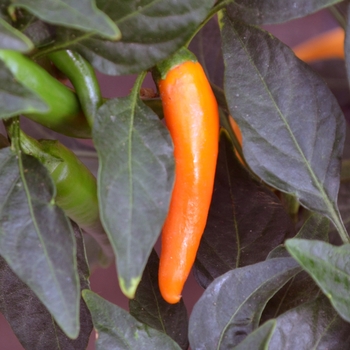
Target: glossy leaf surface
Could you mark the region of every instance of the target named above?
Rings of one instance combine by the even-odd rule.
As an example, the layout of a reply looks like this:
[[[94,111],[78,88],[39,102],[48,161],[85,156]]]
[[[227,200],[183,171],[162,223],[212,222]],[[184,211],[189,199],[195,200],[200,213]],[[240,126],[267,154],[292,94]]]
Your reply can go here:
[[[343,0],[302,0],[294,1],[274,0],[236,0],[233,4],[228,7],[230,15],[241,19],[252,24],[265,24],[282,23],[292,19],[306,16],[327,7],[341,2]]]
[[[246,350],[250,349],[259,350],[267,350],[272,335],[276,326],[276,320],[270,320],[261,326],[251,333],[240,343],[234,347],[234,350]]]
[[[350,339],[349,335],[350,329],[350,324],[340,318],[330,304],[326,297],[322,296],[313,301],[303,304],[298,307],[286,312],[277,318],[276,328],[273,334],[269,345],[268,350],[293,350],[295,349],[302,350],[319,349],[317,350],[338,349],[347,349],[350,345]]]
[[[61,349],[70,350],[82,350],[86,349],[92,329],[92,321],[90,313],[84,301],[81,298],[80,305],[80,330],[78,338],[73,340],[67,337],[52,319],[52,317],[45,307],[27,285],[18,278],[6,263],[0,256],[0,308],[1,312],[7,319],[17,337],[25,349],[48,349],[57,350]],[[89,270],[85,258],[84,246],[81,233],[78,227],[73,223],[74,232],[77,243],[77,258],[81,289],[89,288]]]
[[[350,280],[350,244],[345,244],[339,247],[335,247],[327,243],[319,241],[312,241],[301,239],[292,239],[286,241],[286,246],[289,252],[311,276],[319,286],[342,318],[349,322],[350,318],[349,292]]]
[[[318,297],[321,292],[318,286],[309,275],[304,271],[302,271],[297,274],[277,292],[265,307],[262,318],[264,320],[276,317],[288,310],[298,306],[303,303],[311,301]],[[328,242],[329,223],[328,219],[317,214],[313,214],[308,219],[295,237],[295,238],[312,239],[318,239]],[[283,244],[275,249],[269,254],[268,259],[275,258],[290,257],[290,255]]]
[[[25,52],[29,51],[34,48],[33,44],[28,37],[27,37],[13,27],[6,21],[0,17],[0,49],[7,49]]]
[[[109,17],[103,12],[97,8],[94,0],[81,0],[77,1],[73,0],[18,0],[14,1],[13,0],[14,6],[24,8],[38,17],[47,22],[60,25],[97,33],[101,36],[111,39],[120,39],[120,31]]]
[[[129,313],[139,321],[166,334],[179,344],[182,350],[186,350],[188,347],[188,322],[187,311],[183,300],[176,304],[169,304],[161,296],[158,284],[158,277],[159,259],[156,252],[153,250],[150,256],[134,298],[129,301]]]
[[[136,0],[120,1],[116,7],[114,0],[97,0],[97,6],[107,13],[121,31],[122,37],[119,42],[104,41],[94,36],[87,36],[83,33],[75,32],[70,30],[58,29],[57,45],[63,42],[79,52],[92,63],[94,67],[105,74],[118,75],[138,73],[153,66],[183,46],[193,33],[197,27],[205,18],[213,4],[215,0],[163,0],[159,1],[151,0]]]
[[[17,154],[9,148],[5,148],[0,151],[0,181],[2,185],[0,191],[0,254],[20,279],[26,283],[50,312],[56,321],[68,336],[74,338],[79,334],[79,282],[76,260],[76,246],[71,225],[63,211],[54,204],[54,187],[47,171],[35,158],[21,154]]]
[[[336,202],[339,187],[340,160],[342,155],[345,133],[345,127],[343,114],[336,100],[323,81],[304,63],[295,57],[292,51],[280,41],[268,33],[259,29],[225,17],[223,24],[223,48],[225,64],[225,92],[231,115],[235,118],[242,132],[243,138],[243,151],[246,160],[254,172],[267,183],[285,192],[295,195],[303,206],[329,217],[333,222],[342,236],[343,241],[350,241],[341,219]],[[281,85],[281,76],[289,76]]]
[[[189,332],[189,336],[191,348],[196,349],[227,349],[232,348],[237,345],[250,333],[258,327],[261,313],[268,300],[294,275],[301,270],[299,266],[292,258],[283,258],[279,259],[273,259],[252,265],[236,269],[228,272],[214,280],[209,286],[194,307],[190,317]]]
[[[195,266],[195,273],[198,281],[205,288],[215,278],[230,270],[265,260],[271,250],[282,243],[288,237],[294,236],[294,225],[276,195],[265,186],[252,177],[235,156],[233,146],[227,132],[221,132],[220,137],[219,154],[216,173],[213,196],[206,226],[197,255]]]
[[[180,350],[181,348],[169,337],[163,333],[156,330],[138,321],[126,311],[102,298],[96,294],[88,290],[83,290],[83,297],[89,308],[92,315],[93,321],[98,337],[96,343],[96,350],[101,350],[112,349],[116,350],[131,349],[146,350],[155,349]]]
[[[100,162],[98,181],[101,218],[110,240],[116,254],[119,280],[122,289],[126,295],[132,299],[151,250],[159,235],[168,210],[173,183],[174,173],[173,147],[169,133],[161,122],[151,109],[145,106],[134,91],[130,96],[109,101],[100,108],[95,122],[93,135]]]

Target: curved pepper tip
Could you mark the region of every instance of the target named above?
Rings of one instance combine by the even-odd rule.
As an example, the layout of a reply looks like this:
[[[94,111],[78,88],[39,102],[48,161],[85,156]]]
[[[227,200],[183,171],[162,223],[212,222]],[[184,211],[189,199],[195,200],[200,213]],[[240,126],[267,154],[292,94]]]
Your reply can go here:
[[[170,304],[174,304],[178,303],[181,299],[182,295],[180,294],[169,293],[162,291],[161,294],[163,298],[166,302]]]

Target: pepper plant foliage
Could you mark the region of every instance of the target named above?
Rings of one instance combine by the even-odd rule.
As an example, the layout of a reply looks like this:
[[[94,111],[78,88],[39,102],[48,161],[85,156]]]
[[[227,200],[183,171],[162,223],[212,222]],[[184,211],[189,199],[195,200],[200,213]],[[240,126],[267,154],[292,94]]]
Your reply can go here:
[[[128,96],[106,100],[95,110],[91,134],[99,162],[97,185],[100,218],[115,256],[113,261],[98,250],[100,264],[116,263],[120,288],[130,299],[129,312],[89,291],[89,270],[92,266],[91,241],[55,202],[57,190],[48,170],[39,160],[23,151],[19,120],[23,122],[34,114],[50,114],[50,107],[28,83],[24,84],[7,62],[0,60],[0,116],[5,125],[0,141],[0,309],[25,349],[86,349],[92,328],[97,331],[96,349],[233,349],[349,349],[350,313],[349,303],[350,263],[350,240],[347,229],[350,213],[349,163],[343,159],[346,125],[342,109],[350,97],[337,100],[322,76],[327,66],[311,66],[297,58],[290,48],[261,27],[306,16],[328,8],[341,16],[347,33],[346,12],[349,1],[329,0],[218,0],[83,0],[0,0],[0,50],[15,50],[30,58],[53,74],[57,73],[47,61],[48,53],[68,49],[78,53],[97,70],[108,75],[138,74],[134,87]],[[197,281],[204,290],[189,316],[183,300],[173,306],[164,301],[159,291],[157,278],[159,259],[154,247],[168,212],[174,180],[173,144],[162,118],[160,97],[144,98],[139,92],[146,73],[184,46],[188,46],[197,56],[206,71],[219,105],[221,120],[219,151],[213,195],[207,223],[193,269]],[[229,123],[229,114],[237,121],[243,137],[242,149]],[[349,38],[345,42],[345,61],[348,67]],[[54,156],[50,161],[52,168],[64,160]],[[68,174],[68,182],[74,187],[74,174]]]

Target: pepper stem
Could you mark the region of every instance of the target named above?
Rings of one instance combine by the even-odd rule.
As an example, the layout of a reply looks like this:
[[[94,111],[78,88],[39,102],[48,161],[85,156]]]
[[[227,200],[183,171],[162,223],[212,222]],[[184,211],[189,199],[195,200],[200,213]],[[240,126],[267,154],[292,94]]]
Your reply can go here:
[[[158,63],[152,71],[152,76],[156,83],[160,80],[164,80],[166,77],[169,71],[179,65],[187,61],[197,62],[197,59],[195,55],[185,47],[182,47],[171,56],[165,60],[161,61],[162,62]]]
[[[8,135],[11,141],[11,150],[17,153],[21,151],[20,142],[20,133],[19,118],[18,116],[3,120]]]

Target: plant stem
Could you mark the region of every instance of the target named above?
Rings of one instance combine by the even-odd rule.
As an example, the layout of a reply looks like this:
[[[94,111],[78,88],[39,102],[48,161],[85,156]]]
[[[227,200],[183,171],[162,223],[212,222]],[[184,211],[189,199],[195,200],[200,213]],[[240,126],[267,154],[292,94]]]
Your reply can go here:
[[[139,92],[142,86],[143,81],[145,78],[147,74],[147,71],[142,71],[137,77],[134,84],[131,94],[135,94],[139,95]]]
[[[344,244],[349,244],[350,242],[350,238],[348,234],[344,224],[341,218],[338,208],[335,208],[334,211],[335,212],[332,218],[333,223],[336,228],[338,232],[340,237]]]
[[[11,140],[11,149],[18,154],[21,150],[20,145],[20,132],[19,121],[19,117],[12,117],[14,118],[5,119],[4,121],[4,125],[6,129],[8,135]]]

